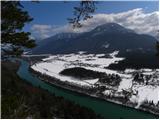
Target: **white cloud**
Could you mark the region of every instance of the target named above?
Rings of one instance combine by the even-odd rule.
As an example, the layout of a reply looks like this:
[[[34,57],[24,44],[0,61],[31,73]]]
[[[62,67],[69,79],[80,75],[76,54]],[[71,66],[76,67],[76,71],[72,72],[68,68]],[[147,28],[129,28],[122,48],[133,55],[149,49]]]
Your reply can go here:
[[[31,31],[36,38],[43,39],[54,35],[58,33],[67,32],[74,32],[73,27],[72,29],[71,25],[67,25],[69,24],[63,26],[49,25],[38,24],[34,24],[31,28]]]
[[[104,24],[110,22],[114,22],[119,24],[125,27],[133,30],[138,33],[143,34],[141,33],[147,34],[151,34],[149,35],[155,36],[157,33],[159,24],[158,15],[158,11],[153,12],[149,13],[145,13],[142,8],[139,8],[135,9],[124,12],[112,14],[97,14],[93,16],[93,18],[87,21],[82,22],[84,26],[82,31],[85,31],[90,30],[96,27],[96,26]]]
[[[149,34],[153,36],[156,36],[157,34],[159,23],[158,16],[158,11],[156,11],[149,13],[145,13],[142,8],[139,8],[135,9],[119,13],[105,14],[97,14],[93,15],[93,18],[86,21],[82,21],[83,27],[78,29],[73,29],[72,26],[67,24],[63,26],[42,25],[33,25],[32,27],[32,31],[37,34],[42,38],[45,38],[54,35],[58,33],[65,32],[86,32],[91,30],[98,26],[106,23],[113,22],[117,23],[125,27],[133,30],[138,33],[143,34]]]
[[[52,31],[52,26],[50,25],[42,25],[36,24],[32,26],[31,29],[32,33],[36,36],[38,36],[38,38],[43,38],[41,39],[45,38],[50,37],[51,34],[52,36],[51,29]]]

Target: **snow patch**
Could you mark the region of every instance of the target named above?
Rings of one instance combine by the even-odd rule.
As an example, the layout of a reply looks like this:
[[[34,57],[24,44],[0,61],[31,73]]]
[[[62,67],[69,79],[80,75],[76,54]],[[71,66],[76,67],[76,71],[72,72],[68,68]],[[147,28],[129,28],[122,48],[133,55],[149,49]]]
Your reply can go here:
[[[110,44],[105,44],[107,45],[103,45],[102,47],[107,48],[109,48]]]
[[[119,91],[125,90],[131,88],[132,84],[132,78],[123,78],[121,82],[120,83],[118,90]]]
[[[76,84],[77,85],[86,86],[90,87],[98,81],[98,79],[86,80],[80,80],[76,78],[62,75],[58,74],[63,70],[68,68],[77,67],[82,67],[86,69],[102,72],[102,71],[107,73],[117,73],[117,72],[110,70],[104,69],[104,67],[106,67],[110,65],[110,64],[116,62],[114,61],[119,61],[125,59],[123,58],[117,58],[113,55],[115,55],[119,53],[117,51],[110,54],[114,58],[99,58],[97,57],[105,55],[103,54],[96,54],[98,55],[90,54],[82,54],[85,52],[80,51],[79,54],[73,54],[57,55],[49,56],[48,58],[44,58],[43,61],[43,62],[36,63],[30,67],[36,71],[40,72],[43,74],[48,75],[52,77],[56,78],[62,81],[65,81]]]
[[[157,104],[159,100],[158,96],[159,96],[158,92],[159,94],[159,87],[149,86],[135,86],[133,89],[137,91],[138,94],[136,95],[134,95],[129,99],[133,102],[135,102],[139,104],[136,106],[137,108],[145,101],[152,102],[152,100],[154,104]]]
[[[85,82],[92,84],[96,84],[94,83],[98,82],[99,79],[92,79],[88,80],[85,80]]]
[[[131,92],[130,101],[134,103],[137,103],[137,108],[145,101],[150,101],[154,103],[155,105],[159,101],[158,96],[159,91],[159,87],[156,82],[158,81],[158,69],[154,70],[150,69],[141,69],[137,70],[133,69],[126,69],[125,71],[121,72],[113,70],[107,69],[106,69],[110,64],[119,62],[120,61],[125,59],[123,58],[115,57],[117,56],[119,51],[113,51],[115,52],[108,54],[112,57],[110,58],[104,58],[106,57],[100,58],[103,56],[105,56],[105,54],[86,54],[85,55],[83,51],[81,51],[77,54],[71,53],[73,54],[56,55],[50,56],[47,58],[41,59],[44,61],[35,64],[30,67],[33,69],[41,73],[58,79],[62,81],[70,83],[74,85],[85,87],[95,87],[94,84],[98,83],[98,79],[89,79],[81,80],[77,78],[62,75],[58,74],[63,70],[69,68],[78,67],[82,67],[86,69],[95,71],[99,72],[103,72],[107,74],[116,74],[120,76],[122,80],[117,88],[114,88],[104,84],[108,89],[106,89],[103,93],[104,95],[108,95],[110,94],[116,96],[123,96],[124,98],[123,90],[125,90]],[[153,77],[151,77],[150,83],[151,81],[153,85],[148,84],[147,86],[145,83],[140,84],[133,81],[134,78],[133,73],[136,72],[140,72],[145,75],[155,75],[153,80]],[[117,91],[114,94],[113,91]]]

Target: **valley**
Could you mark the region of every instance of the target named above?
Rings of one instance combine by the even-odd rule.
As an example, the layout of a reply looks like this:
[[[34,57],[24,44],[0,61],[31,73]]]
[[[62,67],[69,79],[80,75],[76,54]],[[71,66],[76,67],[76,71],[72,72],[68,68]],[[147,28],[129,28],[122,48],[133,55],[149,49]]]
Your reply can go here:
[[[158,91],[159,87],[158,82],[158,75],[159,69],[135,69],[115,70],[106,68],[111,64],[116,64],[120,61],[122,61],[126,58],[117,57],[119,51],[114,51],[114,52],[106,55],[104,54],[87,54],[81,50],[81,52],[69,54],[61,54],[53,55],[40,59],[32,64],[30,67],[30,71],[36,76],[48,83],[53,84],[60,87],[95,97],[123,105],[150,112],[154,114],[158,114],[159,108]]]
[[[22,118],[29,119],[104,119],[155,119],[159,118],[159,21],[159,1],[127,1],[123,0],[119,1],[97,1],[91,0],[69,1],[4,1],[1,1],[1,11],[2,15],[1,22],[1,64],[2,68],[1,72],[2,76],[1,85],[2,89],[1,98],[1,117],[9,119],[11,118],[16,119]]]

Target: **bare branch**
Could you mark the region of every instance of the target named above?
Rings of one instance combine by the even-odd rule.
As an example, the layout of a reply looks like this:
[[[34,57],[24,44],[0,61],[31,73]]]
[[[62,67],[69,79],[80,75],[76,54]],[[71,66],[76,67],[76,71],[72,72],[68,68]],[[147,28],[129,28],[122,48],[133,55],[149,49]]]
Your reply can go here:
[[[92,15],[89,15],[95,12],[96,8],[95,6],[96,2],[91,0],[87,1],[81,1],[79,6],[78,7],[74,7],[74,11],[73,13],[75,17],[73,18],[68,18],[69,23],[73,25],[73,28],[78,28],[82,27],[82,25],[80,21],[83,20],[87,20],[93,17]]]

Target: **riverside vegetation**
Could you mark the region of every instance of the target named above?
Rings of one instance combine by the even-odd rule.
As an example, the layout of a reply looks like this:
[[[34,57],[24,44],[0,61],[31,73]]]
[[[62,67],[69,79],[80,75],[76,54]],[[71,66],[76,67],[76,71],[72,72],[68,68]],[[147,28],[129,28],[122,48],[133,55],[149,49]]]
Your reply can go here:
[[[42,89],[35,87],[32,86],[28,83],[19,78],[19,77],[16,73],[18,69],[19,65],[19,62],[2,61],[2,98],[2,105],[1,103],[2,112],[1,117],[4,118],[101,118],[100,116],[95,114],[91,109],[83,107],[70,101],[66,100],[62,97],[55,96],[55,95],[48,92]]]

